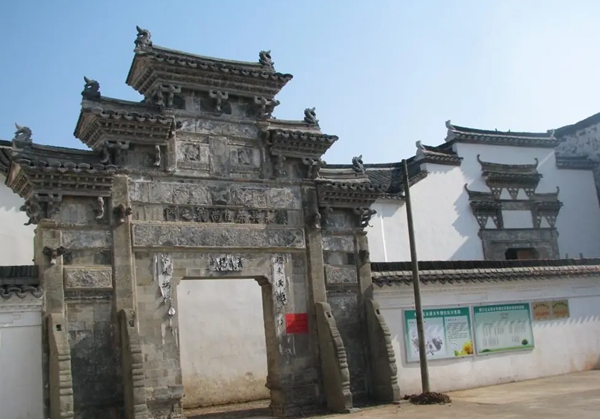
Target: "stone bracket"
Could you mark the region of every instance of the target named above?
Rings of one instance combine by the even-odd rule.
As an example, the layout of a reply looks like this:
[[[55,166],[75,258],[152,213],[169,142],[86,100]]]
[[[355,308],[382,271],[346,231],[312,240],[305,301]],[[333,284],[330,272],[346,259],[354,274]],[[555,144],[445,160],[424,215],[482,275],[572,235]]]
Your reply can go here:
[[[398,372],[390,331],[380,311],[380,307],[379,303],[371,299],[366,299],[366,314],[370,348],[371,362],[371,381],[373,390],[373,394],[376,399],[383,402],[396,402],[400,400],[400,391],[397,374]]]
[[[49,361],[50,413],[50,419],[61,419],[74,418],[74,407],[72,377],[71,364],[71,349],[69,343],[67,332],[67,324],[63,315],[58,313],[50,313],[47,318],[49,349]]]
[[[321,358],[324,389],[328,409],[338,413],[348,413],[353,405],[353,398],[350,388],[350,375],[347,360],[347,356],[343,341],[338,329],[336,322],[329,304],[322,302],[316,302],[315,306],[317,321],[319,346]]]

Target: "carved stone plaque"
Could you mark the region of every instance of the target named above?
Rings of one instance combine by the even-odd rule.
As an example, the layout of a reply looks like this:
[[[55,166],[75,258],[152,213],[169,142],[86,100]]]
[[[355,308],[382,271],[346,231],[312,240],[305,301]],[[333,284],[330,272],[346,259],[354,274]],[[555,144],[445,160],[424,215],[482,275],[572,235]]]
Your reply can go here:
[[[241,257],[232,255],[220,255],[218,256],[211,256],[208,265],[208,270],[212,272],[237,272],[242,271],[243,267],[243,260]]]

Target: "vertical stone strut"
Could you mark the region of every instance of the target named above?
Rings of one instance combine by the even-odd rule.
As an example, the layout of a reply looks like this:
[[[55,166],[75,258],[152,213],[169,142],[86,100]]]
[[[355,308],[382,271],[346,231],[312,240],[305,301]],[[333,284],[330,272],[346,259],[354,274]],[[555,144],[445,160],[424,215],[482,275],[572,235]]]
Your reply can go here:
[[[347,362],[347,357],[343,342],[339,332],[329,304],[322,302],[315,303],[317,322],[319,332],[320,352],[323,371],[324,391],[326,396],[327,406],[330,410],[340,413],[348,413],[353,405],[353,398],[350,389],[350,375]]]
[[[48,338],[50,352],[49,357],[50,401],[50,415],[51,419],[67,419],[75,417],[74,410],[70,347],[67,335],[63,328],[65,328],[66,324],[64,316],[59,313],[50,313],[47,318]]]
[[[128,309],[124,309],[119,312],[119,326],[121,333],[121,341],[125,398],[125,415],[126,419],[146,419],[150,418],[145,399],[145,395],[143,355],[141,346],[135,323],[135,311]]]
[[[135,279],[133,265],[133,256],[130,219],[131,205],[129,195],[129,180],[127,176],[121,175],[116,175],[113,180],[112,197],[111,203],[113,208],[112,214],[113,234],[114,303],[113,314],[119,329],[120,343],[123,373],[126,419],[147,419],[149,415],[145,399],[144,372],[143,357],[136,327],[135,303]]]

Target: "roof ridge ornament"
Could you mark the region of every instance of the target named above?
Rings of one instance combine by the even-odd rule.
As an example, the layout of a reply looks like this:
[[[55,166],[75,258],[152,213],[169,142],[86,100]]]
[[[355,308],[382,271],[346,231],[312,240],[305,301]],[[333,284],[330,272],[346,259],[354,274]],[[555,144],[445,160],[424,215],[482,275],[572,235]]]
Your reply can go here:
[[[264,67],[270,70],[274,71],[274,63],[272,60],[271,54],[271,50],[264,51],[264,50],[259,52],[259,64]]]
[[[13,141],[18,141],[30,143],[32,142],[32,131],[29,127],[23,126],[18,125],[20,124],[15,123],[16,130],[14,135]]]
[[[365,174],[365,169],[364,164],[362,159],[362,155],[360,155],[352,158],[352,163],[353,169],[356,173],[357,175],[360,174]]]
[[[145,29],[143,29],[136,25],[137,35],[136,39],[134,42],[136,46],[142,48],[146,47],[150,47],[152,46],[151,35],[150,31]]]
[[[316,117],[316,108],[314,107],[312,108],[306,108],[304,111],[304,121],[306,124],[313,125],[319,127],[319,121]]]
[[[81,94],[84,98],[89,99],[98,99],[101,97],[100,90],[99,92],[100,87],[99,83],[95,80],[89,79],[84,75],[85,86],[84,84],[84,89]]]

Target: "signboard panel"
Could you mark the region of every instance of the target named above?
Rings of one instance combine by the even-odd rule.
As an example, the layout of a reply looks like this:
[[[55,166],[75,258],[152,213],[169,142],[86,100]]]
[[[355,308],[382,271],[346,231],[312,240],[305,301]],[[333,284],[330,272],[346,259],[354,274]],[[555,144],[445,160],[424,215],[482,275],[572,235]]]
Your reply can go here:
[[[308,323],[308,313],[291,313],[286,315],[286,334],[306,334],[309,332]]]
[[[530,305],[529,303],[519,303],[515,304],[509,304],[478,306],[474,307],[474,314],[475,334],[477,354],[481,354],[505,351],[528,349],[534,348],[534,344]]]
[[[443,359],[468,356],[473,355],[473,346],[470,311],[468,307],[453,307],[449,308],[430,309],[424,310],[425,343],[428,359]],[[416,314],[415,310],[404,310],[404,317],[405,343],[407,362],[418,362],[419,358]]]

